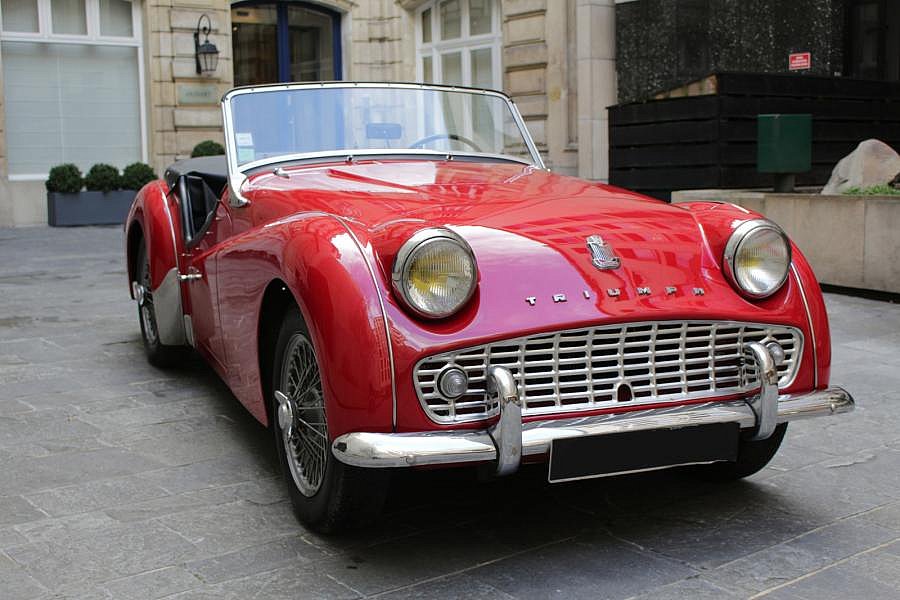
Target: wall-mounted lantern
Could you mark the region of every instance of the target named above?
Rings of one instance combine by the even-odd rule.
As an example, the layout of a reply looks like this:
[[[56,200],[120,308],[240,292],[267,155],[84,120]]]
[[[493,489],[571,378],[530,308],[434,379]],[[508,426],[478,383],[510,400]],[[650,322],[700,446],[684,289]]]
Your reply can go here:
[[[209,41],[209,34],[211,30],[211,21],[208,15],[205,13],[200,16],[194,35],[196,69],[197,75],[214,73],[217,67],[219,51],[217,47]],[[204,43],[200,44],[200,38],[201,32],[205,37]],[[200,27],[205,17],[206,25]]]

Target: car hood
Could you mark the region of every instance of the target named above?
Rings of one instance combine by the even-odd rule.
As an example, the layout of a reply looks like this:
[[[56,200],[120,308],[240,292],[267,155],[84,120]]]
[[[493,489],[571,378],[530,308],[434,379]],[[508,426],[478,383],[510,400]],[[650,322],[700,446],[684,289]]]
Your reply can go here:
[[[763,318],[761,311],[769,315],[768,321],[780,321],[772,301],[750,304],[737,295],[723,277],[716,253],[708,247],[703,230],[690,211],[616,188],[519,165],[443,161],[371,162],[298,168],[287,177],[266,176],[252,182],[279,202],[317,208],[343,217],[371,249],[382,275],[385,288],[389,288],[391,266],[398,248],[412,233],[426,227],[449,227],[471,244],[478,263],[479,285],[475,302],[453,320],[427,325],[438,333],[457,332],[489,319],[492,325],[474,327],[478,332],[545,329],[597,322],[598,317],[614,321],[679,318]],[[593,265],[586,238],[599,235],[620,260],[619,268],[600,269]]]

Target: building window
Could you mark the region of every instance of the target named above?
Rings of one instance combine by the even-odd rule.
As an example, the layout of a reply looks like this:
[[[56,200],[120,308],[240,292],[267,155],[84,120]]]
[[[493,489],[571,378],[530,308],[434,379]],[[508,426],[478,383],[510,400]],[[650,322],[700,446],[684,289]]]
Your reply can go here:
[[[311,3],[291,1],[264,2],[251,0],[232,4],[232,44],[234,59],[234,82],[237,86],[284,82],[300,82],[338,80],[342,78],[340,13]]]
[[[494,0],[443,0],[428,3],[417,12],[417,79],[422,82],[496,89],[501,87],[500,52],[501,47],[499,3]]]
[[[2,56],[8,172],[11,179],[43,179],[53,165],[72,161],[84,171],[96,163],[103,162],[122,167],[132,162],[146,160],[140,10],[140,6],[128,0],[0,0],[0,52]]]

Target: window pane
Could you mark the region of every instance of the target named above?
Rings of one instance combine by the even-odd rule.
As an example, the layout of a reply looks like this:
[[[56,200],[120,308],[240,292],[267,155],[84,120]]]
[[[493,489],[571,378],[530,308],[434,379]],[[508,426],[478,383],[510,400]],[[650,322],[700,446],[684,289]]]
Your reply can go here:
[[[432,42],[432,11],[430,8],[422,12],[422,42],[426,44]]]
[[[100,0],[99,4],[100,14],[100,32],[102,36],[133,37],[132,14],[132,3],[128,0]]]
[[[492,28],[492,21],[491,17],[492,5],[493,0],[469,0],[470,4],[469,18],[470,22],[470,35],[486,34],[491,32]]]
[[[458,52],[442,55],[442,79],[441,83],[448,85],[463,85],[462,76],[462,65],[461,54]]]
[[[38,21],[37,0],[2,0],[2,27],[4,31],[27,32],[38,32]]]
[[[440,4],[440,13],[441,39],[450,39],[459,38],[461,34],[461,9],[460,0],[448,0]]]
[[[471,51],[471,62],[472,86],[482,88],[494,88],[492,65],[492,51],[490,47]]]
[[[52,29],[54,34],[65,34],[86,35],[85,0],[51,0],[51,7]]]
[[[287,5],[290,56],[290,81],[317,81],[330,80],[339,78],[334,71],[334,61],[333,30],[331,18],[323,13],[298,6]]]
[[[278,82],[277,17],[275,5],[232,8],[232,45],[234,56],[234,83],[239,86]]]
[[[137,48],[125,47],[4,41],[2,47],[9,172],[13,174],[46,174],[50,167],[65,162],[75,162],[83,172],[97,162],[110,163],[120,168],[141,159],[140,110]]]
[[[432,57],[428,56],[423,58],[423,82],[428,83],[434,83]]]

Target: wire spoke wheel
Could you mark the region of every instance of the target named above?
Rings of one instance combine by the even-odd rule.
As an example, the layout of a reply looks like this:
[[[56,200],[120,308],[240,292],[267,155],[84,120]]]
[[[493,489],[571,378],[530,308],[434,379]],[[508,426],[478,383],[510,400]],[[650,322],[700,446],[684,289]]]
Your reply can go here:
[[[287,463],[293,479],[298,489],[304,496],[311,497],[319,490],[324,479],[329,446],[321,379],[312,344],[304,334],[296,333],[290,339],[285,350],[281,373],[279,401],[279,422]]]
[[[144,290],[140,300],[139,309],[139,313],[144,335],[148,344],[155,345],[158,341],[158,333],[153,300],[153,296],[151,291],[151,283],[149,263],[149,258],[145,253],[140,275],[140,284]]]

